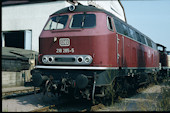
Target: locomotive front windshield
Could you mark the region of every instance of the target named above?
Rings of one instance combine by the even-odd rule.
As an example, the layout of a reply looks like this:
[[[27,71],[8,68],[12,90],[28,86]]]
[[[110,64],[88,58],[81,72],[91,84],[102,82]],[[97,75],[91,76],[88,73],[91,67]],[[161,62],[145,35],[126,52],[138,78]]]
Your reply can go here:
[[[96,18],[95,14],[77,14],[73,15],[73,16],[70,23],[70,28],[76,29],[77,28],[91,28],[96,26]]]
[[[60,16],[55,16],[50,19],[44,29],[45,30],[51,30],[64,29],[66,25],[68,19],[68,15],[64,15]]]
[[[70,26],[71,29],[88,28],[92,28],[96,26],[96,15],[94,14],[77,14],[73,15],[69,26]],[[68,20],[68,15],[63,15],[61,16],[55,16],[50,19],[44,29],[45,30],[53,30],[64,29]]]

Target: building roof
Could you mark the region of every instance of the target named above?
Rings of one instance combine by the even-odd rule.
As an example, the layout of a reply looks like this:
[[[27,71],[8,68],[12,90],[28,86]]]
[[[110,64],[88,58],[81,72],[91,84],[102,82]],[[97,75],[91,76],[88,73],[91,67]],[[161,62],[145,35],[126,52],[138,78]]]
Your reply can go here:
[[[26,50],[18,48],[10,47],[2,47],[2,57],[1,55],[2,66],[1,70],[4,71],[9,71],[16,72],[24,70],[28,70],[30,66],[31,65],[29,60],[31,59],[35,59],[35,56],[37,59],[38,54],[39,53],[31,50]]]
[[[39,3],[46,2],[59,1],[57,0],[2,0],[2,6],[8,6],[19,5],[28,4]]]
[[[33,51],[31,50],[27,50],[18,48],[10,47],[2,47],[2,57],[1,55],[2,59],[13,59],[28,60],[30,57],[32,60],[33,55],[32,57],[33,54],[38,55],[38,52]]]

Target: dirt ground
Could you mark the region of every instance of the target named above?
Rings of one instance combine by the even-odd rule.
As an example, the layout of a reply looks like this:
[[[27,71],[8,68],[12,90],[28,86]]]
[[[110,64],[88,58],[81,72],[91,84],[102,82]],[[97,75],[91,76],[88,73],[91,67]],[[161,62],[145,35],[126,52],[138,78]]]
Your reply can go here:
[[[80,111],[89,107],[90,107],[90,103],[86,103],[89,101],[83,100],[75,100],[62,97],[63,98],[58,98],[58,96],[55,97],[55,96],[52,97],[51,95],[47,96],[46,94],[44,97],[42,93],[40,93],[35,95],[30,95],[19,97],[14,98],[10,99],[3,99],[2,102],[2,111],[5,112],[27,112],[50,105],[56,105],[56,108],[58,108],[54,111],[63,112],[76,111]]]
[[[104,109],[100,109],[99,111],[170,111],[170,81],[156,85],[150,85],[145,89],[141,89],[141,91],[135,95],[131,97],[127,98],[121,98],[119,101],[119,102],[113,104],[113,105],[105,107]]]

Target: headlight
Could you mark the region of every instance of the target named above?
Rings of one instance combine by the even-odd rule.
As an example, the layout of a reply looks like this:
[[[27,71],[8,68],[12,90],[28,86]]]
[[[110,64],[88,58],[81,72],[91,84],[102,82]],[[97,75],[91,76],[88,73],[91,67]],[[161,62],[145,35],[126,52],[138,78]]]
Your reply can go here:
[[[69,6],[69,11],[74,11],[75,10],[75,6],[74,5],[70,5],[72,6]]]
[[[78,63],[81,63],[83,60],[83,56],[82,58],[81,56],[77,58]]]
[[[48,59],[48,60],[50,63],[53,62],[54,59],[51,55]]]
[[[91,59],[89,58],[91,57],[85,57],[84,61],[87,63],[89,63]]]
[[[45,63],[49,62],[48,61],[48,58],[43,56],[42,58],[42,62]]]

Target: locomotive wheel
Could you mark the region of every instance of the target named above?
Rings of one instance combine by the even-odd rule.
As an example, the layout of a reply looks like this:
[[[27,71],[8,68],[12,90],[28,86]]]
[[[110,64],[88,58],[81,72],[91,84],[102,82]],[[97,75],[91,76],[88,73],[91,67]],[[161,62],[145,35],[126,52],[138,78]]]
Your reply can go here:
[[[104,87],[104,92],[105,96],[102,98],[102,102],[105,104],[112,104],[110,103],[114,104],[113,103],[119,96],[124,98],[128,96],[129,94],[133,92],[135,88],[132,86],[134,85],[130,85],[127,79],[128,78],[116,78],[112,83],[112,84],[106,87]]]
[[[49,96],[48,91],[49,93],[49,89],[51,85],[49,80],[47,80],[44,86],[43,93],[43,95],[47,94],[47,96]]]
[[[100,98],[100,102],[101,102],[106,105],[108,105],[113,104],[113,103],[117,98],[115,88],[115,81],[113,81],[112,84],[105,87],[104,86],[102,90],[104,91],[104,97],[102,97]]]
[[[152,74],[148,74],[148,76],[149,84],[154,82],[154,78]]]
[[[156,74],[153,75],[154,81],[155,82],[153,83],[158,84],[158,75]]]

